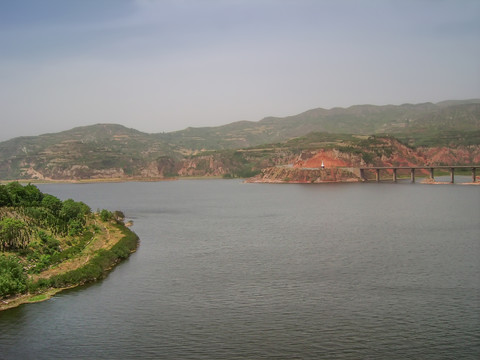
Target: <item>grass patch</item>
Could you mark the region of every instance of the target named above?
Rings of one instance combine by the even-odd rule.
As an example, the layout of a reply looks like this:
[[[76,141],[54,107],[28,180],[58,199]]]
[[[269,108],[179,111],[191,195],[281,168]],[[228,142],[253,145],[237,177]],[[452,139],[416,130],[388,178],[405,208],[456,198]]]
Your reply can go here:
[[[43,301],[49,298],[48,297],[46,294],[39,294],[41,295],[37,295],[32,297],[27,301],[32,302],[36,302]]]

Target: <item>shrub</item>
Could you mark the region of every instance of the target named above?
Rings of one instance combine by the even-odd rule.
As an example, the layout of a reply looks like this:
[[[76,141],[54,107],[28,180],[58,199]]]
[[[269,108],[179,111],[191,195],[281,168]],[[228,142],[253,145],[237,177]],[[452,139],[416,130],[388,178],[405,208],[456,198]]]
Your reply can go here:
[[[108,221],[112,219],[113,217],[113,213],[105,209],[104,209],[100,211],[100,217],[103,222]]]
[[[84,229],[83,225],[80,220],[76,219],[71,219],[68,224],[68,230],[69,228],[68,234],[71,236],[76,236],[82,234]]]
[[[50,279],[39,279],[39,280],[35,282],[29,281],[27,284],[28,290],[30,293],[34,293],[48,288],[51,286],[51,283]]]

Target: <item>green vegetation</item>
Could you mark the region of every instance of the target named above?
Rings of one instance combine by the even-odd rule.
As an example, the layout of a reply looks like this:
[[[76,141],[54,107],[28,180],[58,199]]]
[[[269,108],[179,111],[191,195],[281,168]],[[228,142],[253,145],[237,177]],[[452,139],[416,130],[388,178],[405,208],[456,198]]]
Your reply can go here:
[[[397,139],[406,144],[416,147],[433,147],[446,146],[451,147],[464,146],[479,145],[480,134],[480,130],[465,131],[455,130],[433,130],[427,127],[426,128],[406,133],[400,133],[395,135]]]
[[[123,225],[124,215],[121,211],[112,212],[104,209],[98,214],[93,214],[86,204],[69,199],[62,201],[54,196],[40,192],[38,188],[30,184],[23,186],[16,181],[0,187],[0,299],[14,295],[28,292],[33,293],[50,288],[59,288],[87,282],[101,278],[117,262],[127,257],[137,247],[138,237]],[[109,247],[102,247],[96,250],[90,249],[90,244],[97,241],[103,230],[110,234],[113,230],[121,234],[121,238]],[[70,261],[88,251],[85,262],[80,266],[71,266],[49,277],[42,277],[42,272]]]
[[[123,236],[121,240],[116,243],[110,250],[100,249],[92,259],[85,265],[76,269],[54,276],[48,279],[43,279],[35,283],[29,284],[29,290],[32,292],[51,287],[58,288],[68,287],[68,286],[90,282],[103,278],[108,271],[118,262],[128,257],[131,252],[135,249],[138,243],[138,237],[132,232],[120,224],[117,224],[118,229],[122,232]]]
[[[49,297],[45,294],[42,294],[34,296],[29,299],[29,302],[37,302],[42,301],[47,299]]]
[[[37,178],[86,180],[94,178],[114,178],[175,177],[182,173],[194,176],[207,176],[227,174],[226,177],[243,177],[256,173],[263,168],[277,164],[279,150],[297,154],[303,150],[338,148],[341,152],[347,152],[353,149],[368,163],[374,160],[376,155],[372,148],[362,150],[361,136],[394,137],[411,148],[428,147],[439,147],[480,146],[480,100],[449,101],[436,104],[428,103],[379,106],[366,105],[329,109],[313,109],[297,115],[280,118],[269,117],[257,122],[242,121],[216,127],[190,128],[180,131],[158,134],[148,134],[114,124],[101,124],[77,128],[64,132],[33,137],[21,137],[0,143],[0,179],[33,179]],[[220,174],[211,167],[211,158],[219,162],[214,165],[223,169]],[[5,194],[0,193],[0,204]]]
[[[18,257],[13,255],[9,256],[3,255],[5,254],[0,254],[0,298],[6,296],[24,292],[27,288],[27,277],[25,273],[22,265]]]

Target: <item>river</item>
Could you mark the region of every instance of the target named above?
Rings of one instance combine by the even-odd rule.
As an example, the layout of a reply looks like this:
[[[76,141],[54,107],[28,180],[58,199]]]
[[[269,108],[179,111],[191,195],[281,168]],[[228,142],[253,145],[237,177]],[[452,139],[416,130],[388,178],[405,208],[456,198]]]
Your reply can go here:
[[[94,209],[122,210],[134,223],[133,229],[141,239],[139,250],[119,265],[104,281],[62,292],[50,300],[0,312],[0,359],[374,359],[480,359],[480,187],[460,185],[426,185],[410,183],[287,185],[246,184],[236,180],[179,181],[82,184],[41,184],[39,188],[62,199],[72,198],[86,203]]]

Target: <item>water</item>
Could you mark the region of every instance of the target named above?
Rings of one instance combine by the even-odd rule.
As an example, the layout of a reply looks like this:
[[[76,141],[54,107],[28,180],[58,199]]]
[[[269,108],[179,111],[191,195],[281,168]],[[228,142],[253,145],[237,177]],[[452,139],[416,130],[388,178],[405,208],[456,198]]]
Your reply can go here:
[[[139,250],[99,283],[63,292],[49,301],[0,312],[0,359],[138,359],[320,359],[478,359],[480,355],[480,187],[458,185],[380,184],[279,185],[243,184],[239,181],[213,180],[150,183],[76,184],[46,184],[38,187],[59,197],[84,201],[94,209],[123,210],[134,222],[134,231],[142,238]]]

